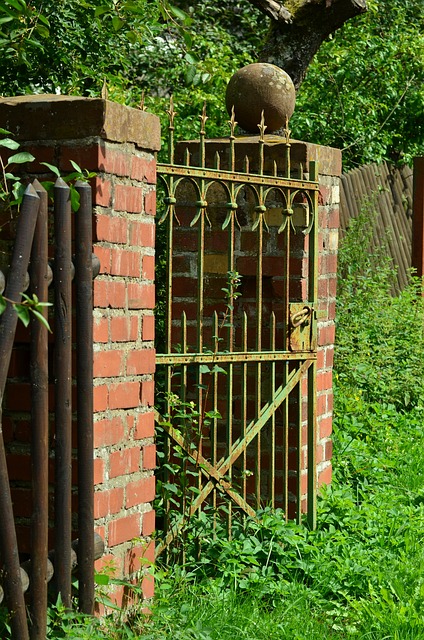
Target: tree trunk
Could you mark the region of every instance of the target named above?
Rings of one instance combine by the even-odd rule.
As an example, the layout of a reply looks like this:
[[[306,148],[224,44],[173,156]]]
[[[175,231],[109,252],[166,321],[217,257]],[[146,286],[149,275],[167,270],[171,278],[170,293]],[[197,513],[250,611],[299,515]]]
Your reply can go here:
[[[297,92],[305,76],[308,66],[324,40],[351,18],[365,12],[367,8],[366,0],[288,0],[284,5],[276,0],[249,0],[272,19],[270,32],[260,55],[260,61],[274,64],[280,67],[290,75],[294,83]]]

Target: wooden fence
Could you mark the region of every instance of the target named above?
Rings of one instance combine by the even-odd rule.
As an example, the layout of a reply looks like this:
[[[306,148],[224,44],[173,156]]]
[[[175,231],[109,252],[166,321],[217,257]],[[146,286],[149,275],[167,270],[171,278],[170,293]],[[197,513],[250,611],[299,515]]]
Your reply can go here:
[[[356,218],[361,210],[370,212],[375,211],[376,215],[370,215],[370,222],[373,226],[371,249],[385,245],[389,255],[398,269],[397,278],[397,284],[399,291],[407,284],[408,272],[412,265],[413,227],[413,170],[409,166],[397,167],[384,162],[378,165],[374,163],[354,169],[342,175],[341,185],[340,229],[342,238],[349,225],[350,218]]]

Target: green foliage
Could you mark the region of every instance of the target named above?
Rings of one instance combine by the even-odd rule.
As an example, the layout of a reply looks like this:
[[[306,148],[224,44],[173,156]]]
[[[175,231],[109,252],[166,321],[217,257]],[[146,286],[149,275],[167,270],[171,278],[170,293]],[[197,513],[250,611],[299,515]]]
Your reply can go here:
[[[5,62],[21,65],[29,65],[30,55],[44,50],[44,46],[45,40],[50,36],[49,27],[49,20],[34,3],[29,4],[22,0],[4,0],[0,6],[0,45],[2,48],[3,58]]]
[[[76,162],[69,160],[74,170],[74,171],[65,176],[61,176],[60,170],[54,165],[44,162],[39,163],[45,166],[58,178],[62,178],[65,183],[69,183],[71,204],[72,211],[77,212],[80,205],[80,196],[76,188],[74,183],[78,181],[82,182],[86,182],[97,175],[95,172],[90,172],[87,170],[82,170]],[[53,198],[54,187],[55,183],[52,181],[43,181],[42,184],[44,188],[48,191],[49,195]]]
[[[368,13],[349,21],[329,40],[322,45],[308,71],[306,79],[300,90],[295,113],[290,124],[298,138],[343,149],[343,161],[345,167],[379,161],[384,159],[407,162],[424,151],[424,6],[421,0],[405,2],[401,1],[370,0]]]
[[[206,510],[193,519],[186,531],[185,564],[165,568],[158,586],[158,593],[152,619],[145,632],[149,638],[167,638],[179,633],[191,637],[224,638],[237,633],[236,637],[357,638],[424,638],[423,578],[424,502],[424,465],[422,454],[424,439],[424,409],[422,401],[423,313],[420,283],[413,280],[407,290],[396,296],[390,295],[394,272],[383,253],[371,255],[367,243],[367,221],[373,214],[369,204],[360,218],[351,228],[340,252],[341,271],[337,325],[336,402],[334,425],[334,478],[332,487],[324,488],[318,504],[318,526],[315,532],[285,521],[280,512],[267,509],[258,514],[258,520],[240,518],[230,540],[225,527]],[[251,630],[252,611],[259,618],[266,620],[268,613],[280,634],[275,636],[271,625]],[[232,625],[237,615],[247,618],[235,631]],[[209,613],[218,611],[219,623],[214,624]],[[282,601],[291,616],[285,617],[281,607]],[[367,377],[362,372],[360,364],[367,364]]]
[[[31,5],[33,11],[48,17],[49,36],[36,49],[24,38],[15,44],[21,53],[0,59],[0,94],[5,95],[48,92],[92,96],[100,96],[105,79],[110,99],[137,107],[145,92],[146,106],[166,120],[165,113],[171,92],[175,94],[178,107],[179,130],[182,136],[195,137],[198,117],[204,101],[208,102],[208,114],[211,118],[208,134],[215,135],[228,118],[222,107],[226,84],[234,71],[253,60],[254,49],[259,50],[262,35],[257,27],[258,13],[247,1],[237,3],[237,8],[228,2],[219,5],[211,0],[207,0],[195,6],[183,7],[184,3],[172,4],[165,0],[137,0],[133,2],[110,0],[94,2],[70,0],[35,0]],[[4,23],[9,39],[16,40],[18,36],[11,23]],[[23,8],[19,24],[26,25]]]
[[[19,177],[12,172],[14,165],[31,162],[36,158],[27,152],[17,152],[9,156],[5,161],[0,154],[0,167],[1,171],[0,180],[0,202],[7,208],[20,204],[25,188]],[[21,145],[12,138],[8,137],[12,133],[0,127],[0,150],[5,149],[17,151]]]
[[[391,295],[395,274],[390,260],[383,250],[373,252],[370,245],[371,235],[369,220],[373,212],[368,203],[357,220],[352,220],[350,231],[339,254],[338,305],[336,367],[340,392],[345,388],[355,387],[366,401],[397,405],[400,409],[415,406],[424,401],[424,344],[423,319],[424,307],[421,281],[412,277],[409,285],[397,296]]]
[[[98,96],[106,79],[110,99],[138,106],[144,92],[146,107],[161,117],[165,133],[167,101],[173,92],[178,113],[177,128],[183,138],[196,136],[198,117],[205,99],[208,104],[207,132],[210,137],[227,134],[224,94],[229,77],[241,66],[258,60],[269,21],[247,0],[215,2],[210,0],[200,2],[157,0],[59,0],[36,0],[29,5],[23,0],[5,0],[0,9],[0,36],[5,52],[0,62],[0,93],[4,95],[46,92]],[[348,22],[322,46],[311,65],[299,93],[296,110],[291,123],[294,137],[342,148],[346,167],[384,159],[409,161],[424,152],[424,53],[423,6],[421,0],[401,1],[370,0],[368,13]]]

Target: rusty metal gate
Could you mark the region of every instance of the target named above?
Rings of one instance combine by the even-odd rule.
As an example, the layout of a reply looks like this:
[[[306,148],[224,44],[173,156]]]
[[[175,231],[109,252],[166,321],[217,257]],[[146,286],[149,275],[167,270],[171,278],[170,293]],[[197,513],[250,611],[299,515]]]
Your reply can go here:
[[[310,527],[315,525],[316,349],[318,206],[318,181],[316,164],[292,161],[289,125],[283,137],[265,135],[263,116],[257,137],[236,138],[233,114],[228,139],[206,140],[206,111],[202,112],[199,140],[174,144],[175,113],[172,101],[169,111],[169,164],[158,164],[158,175],[164,189],[164,205],[158,229],[166,227],[166,247],[158,262],[166,260],[166,284],[164,288],[165,326],[163,344],[157,352],[158,376],[164,386],[163,401],[158,422],[164,436],[158,480],[162,493],[164,539],[157,546],[158,555],[181,535],[189,518],[205,508],[224,513],[230,534],[235,513],[253,516],[263,507],[281,508],[285,518],[301,521],[305,513]],[[279,150],[278,157],[267,152],[276,143]]]

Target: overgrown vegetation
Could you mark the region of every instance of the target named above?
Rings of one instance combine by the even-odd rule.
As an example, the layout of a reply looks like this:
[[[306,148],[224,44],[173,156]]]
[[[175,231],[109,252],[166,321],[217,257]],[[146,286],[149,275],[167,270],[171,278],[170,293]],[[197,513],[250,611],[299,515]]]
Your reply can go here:
[[[352,226],[341,249],[338,300],[334,436],[334,478],[332,486],[323,489],[319,504],[317,531],[282,522],[281,513],[264,510],[258,524],[250,519],[229,541],[224,531],[213,531],[206,513],[192,523],[192,544],[187,551],[185,565],[165,568],[159,574],[158,593],[151,620],[141,627],[149,640],[162,638],[243,639],[263,638],[288,639],[360,638],[376,640],[424,638],[424,463],[421,452],[424,443],[423,306],[420,283],[412,277],[410,286],[398,296],[390,295],[394,272],[384,253],[372,255],[369,250],[368,226],[370,206]]]
[[[214,530],[207,512],[192,521],[187,533],[185,564],[155,567],[157,583],[155,600],[150,617],[137,612],[128,619],[75,620],[71,615],[52,611],[50,638],[118,638],[218,640],[232,639],[321,640],[327,639],[418,640],[424,637],[424,466],[422,452],[424,444],[423,305],[420,283],[412,278],[410,286],[396,298],[389,294],[394,271],[385,258],[368,252],[367,239],[368,211],[351,228],[341,249],[338,303],[334,435],[334,478],[332,486],[323,489],[318,505],[318,527],[315,532],[292,523],[285,525],[279,511],[263,510],[258,521],[249,520],[228,540],[225,528]]]
[[[99,97],[106,80],[110,99],[138,107],[144,91],[146,108],[161,117],[165,126],[169,97],[173,92],[178,114],[178,126],[182,137],[196,137],[195,128],[204,100],[208,103],[207,133],[211,137],[228,133],[227,115],[223,107],[226,84],[233,73],[242,66],[258,60],[270,21],[247,0],[172,0],[32,0],[5,0],[0,7],[0,42],[4,50],[0,65],[0,95],[48,92]],[[423,4],[421,0],[368,0],[369,12],[350,21],[320,48],[301,87],[291,129],[295,138],[342,148],[345,167],[385,159],[410,162],[412,157],[424,152],[424,57]]]

